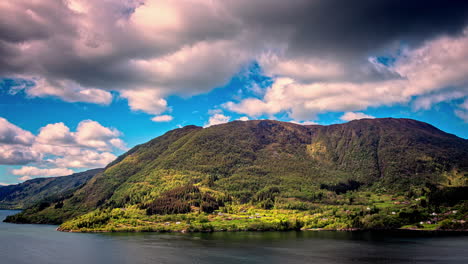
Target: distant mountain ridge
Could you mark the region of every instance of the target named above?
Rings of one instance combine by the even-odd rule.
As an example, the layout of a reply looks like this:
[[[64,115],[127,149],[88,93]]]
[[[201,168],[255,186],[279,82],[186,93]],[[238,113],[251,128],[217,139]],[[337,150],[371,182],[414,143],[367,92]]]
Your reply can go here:
[[[39,178],[28,180],[22,183],[5,186],[0,186],[0,209],[24,209],[33,205],[47,197],[52,195],[59,196],[75,190],[84,184],[96,174],[103,171],[103,169],[93,169],[87,171],[66,176],[55,177]]]
[[[409,119],[382,118],[357,120],[346,123],[326,126],[316,125],[300,125],[292,123],[268,120],[236,121],[206,128],[189,126],[173,130],[144,144],[136,146],[98,173],[68,197],[54,201],[40,208],[34,208],[27,211],[13,222],[59,223],[98,209],[113,208],[142,208],[165,195],[178,195],[170,192],[182,186],[197,185],[195,196],[208,194],[213,197],[236,204],[249,204],[267,208],[279,205],[283,202],[300,201],[304,202],[323,201],[333,202],[335,186],[351,186],[377,192],[399,193],[418,192],[427,186],[466,187],[468,176],[468,140],[444,132],[426,123]],[[175,196],[168,196],[168,201]]]

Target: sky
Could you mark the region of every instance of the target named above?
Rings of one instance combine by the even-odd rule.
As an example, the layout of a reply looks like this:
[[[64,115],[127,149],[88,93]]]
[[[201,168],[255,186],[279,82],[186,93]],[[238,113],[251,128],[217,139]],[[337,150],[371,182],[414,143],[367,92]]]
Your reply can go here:
[[[463,138],[468,138],[468,1],[415,0],[411,1],[375,0],[346,1],[330,0],[176,0],[16,0],[0,1],[0,185],[12,184],[39,177],[62,176],[92,168],[103,167],[133,146],[143,143],[172,129],[192,124],[206,127],[235,120],[270,119],[306,124],[327,125],[365,118],[410,118],[430,123],[438,128]]]

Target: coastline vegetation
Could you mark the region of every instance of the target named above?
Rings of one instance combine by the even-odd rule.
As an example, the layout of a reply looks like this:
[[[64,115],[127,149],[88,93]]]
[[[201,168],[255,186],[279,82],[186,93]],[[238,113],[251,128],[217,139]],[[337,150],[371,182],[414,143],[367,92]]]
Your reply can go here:
[[[228,204],[216,210],[207,210],[192,205],[190,212],[177,212],[171,211],[166,214],[153,214],[144,209],[133,206],[125,208],[115,208],[99,209],[64,223],[57,229],[61,231],[82,232],[202,232],[225,231],[272,231],[301,230],[342,230],[395,229],[399,228],[415,230],[467,230],[468,202],[462,203],[450,207],[446,206],[428,205],[425,196],[410,199],[404,196],[394,196],[369,192],[348,192],[343,195],[339,195],[336,203],[328,204],[308,202],[295,199],[276,199],[272,208],[267,209],[251,204]]]

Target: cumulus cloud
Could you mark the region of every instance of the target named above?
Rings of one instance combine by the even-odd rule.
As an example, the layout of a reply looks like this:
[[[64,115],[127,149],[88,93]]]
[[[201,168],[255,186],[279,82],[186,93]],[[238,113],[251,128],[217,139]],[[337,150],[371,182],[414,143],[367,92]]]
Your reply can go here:
[[[76,132],[71,132],[69,128],[62,123],[49,124],[41,129],[36,141],[32,148],[41,153],[46,154],[53,155],[54,158],[44,160],[48,163],[63,167],[80,168],[102,167],[106,165],[117,157],[108,151],[115,149],[126,150],[125,143],[118,137],[122,135],[118,130],[102,126],[100,123],[90,120],[84,120],[78,124]]]
[[[95,151],[89,150],[81,150],[79,155],[69,155],[62,158],[57,158],[51,162],[56,166],[62,167],[81,168],[106,167],[105,166],[117,158],[116,156],[108,152],[104,152],[100,153]]]
[[[42,169],[37,167],[29,166],[24,166],[19,169],[16,169],[12,170],[12,174],[15,175],[22,176],[19,180],[27,180],[33,178],[31,177],[36,177],[40,176],[45,177],[59,176],[63,176],[73,174],[73,171],[69,169],[63,168]]]
[[[73,144],[75,140],[70,130],[64,123],[60,122],[61,123],[48,124],[40,129],[40,133],[37,137],[37,142],[40,143],[50,145],[69,145]]]
[[[0,164],[9,165],[18,165],[35,164],[44,168],[29,166],[25,166],[20,169],[13,170],[13,174],[26,177],[43,176],[61,176],[73,173],[70,168],[88,168],[103,167],[112,161],[117,157],[111,152],[117,149],[126,150],[125,142],[120,138],[121,133],[116,129],[103,126],[98,122],[90,120],[81,121],[78,125],[76,131],[72,131],[63,123],[59,123],[49,124],[39,129],[39,132],[37,136],[16,126],[5,119],[0,118],[2,125],[0,129]]]
[[[344,121],[349,121],[363,119],[371,119],[376,117],[359,112],[346,112],[339,118]]]
[[[468,30],[465,30],[462,35],[455,37],[441,37],[427,42],[419,48],[405,50],[395,57],[395,62],[391,65],[378,64],[374,59],[370,61],[387,72],[393,72],[399,78],[385,78],[381,80],[355,81],[326,80],[310,82],[305,78],[280,77],[292,75],[289,69],[276,77],[272,86],[268,88],[262,98],[248,98],[238,102],[229,102],[223,105],[228,110],[252,116],[259,116],[263,114],[273,115],[282,112],[287,112],[292,118],[300,120],[314,119],[317,113],[329,111],[358,111],[373,106],[392,105],[398,103],[406,103],[417,97],[414,103],[415,109],[426,109],[436,103],[468,96]],[[297,64],[294,68],[300,68],[307,65]],[[300,73],[307,75],[307,71]],[[316,74],[312,73],[313,79]]]
[[[142,90],[137,90],[133,91],[133,90],[122,91],[121,94],[122,97],[127,99],[129,104],[130,108],[135,111],[142,111],[151,114],[159,114],[167,110],[167,102],[162,97],[161,92],[157,90],[145,89]]]
[[[248,121],[249,119],[249,117],[245,116],[241,117],[237,120],[244,121]]]
[[[4,118],[0,118],[0,144],[6,144],[10,145],[14,144],[23,145],[31,145],[34,140],[34,138],[33,134],[28,131],[26,131],[9,122],[9,121]]]
[[[157,122],[168,122],[173,120],[173,117],[169,115],[159,115],[161,116],[156,116],[151,119],[152,121]]]
[[[203,126],[205,127],[209,127],[215,125],[226,123],[231,119],[231,117],[224,115],[221,110],[210,110],[209,112],[210,116],[208,122]]]
[[[74,134],[77,143],[81,146],[95,149],[103,151],[107,151],[112,149],[112,147],[120,146],[122,142],[121,141],[117,142],[118,138],[121,134],[118,130],[109,128],[103,126],[99,123],[95,121],[89,120],[85,120],[78,124],[77,130]]]
[[[43,156],[41,153],[35,150],[30,147],[19,145],[12,145],[0,144],[0,164],[5,165],[22,165],[27,164],[33,162],[40,161]]]
[[[33,77],[32,79],[36,85],[28,87],[24,87],[28,95],[32,97],[48,97],[46,96],[58,97],[67,102],[83,102],[99,104],[106,105],[110,104],[112,100],[112,95],[110,92],[99,89],[94,88],[84,87],[74,81],[70,80],[51,80],[43,79],[39,77]],[[19,76],[23,78],[28,78],[28,76]]]
[[[443,35],[450,39],[461,34],[467,23],[468,1],[458,1],[448,4],[436,0],[396,1],[391,0],[350,2],[345,4],[337,0],[322,0],[316,1],[250,0],[184,0],[180,1],[158,0],[95,1],[89,0],[47,0],[43,1],[17,0],[0,3],[0,75],[31,80],[36,85],[16,87],[25,90],[27,95],[35,97],[54,96],[69,102],[85,102],[107,105],[113,100],[110,91],[116,91],[127,100],[131,109],[158,115],[169,109],[165,97],[172,95],[192,95],[206,92],[225,83],[246,64],[257,59],[268,75],[277,78],[289,78],[302,85],[331,82],[339,85],[351,83],[405,79],[417,80],[424,88],[421,72],[415,72],[416,78],[403,68],[395,69],[381,66],[368,57],[397,49],[404,42],[412,51]],[[391,102],[406,101],[408,96],[421,94],[420,88],[404,90],[403,98]],[[277,112],[266,101],[261,112]],[[449,81],[445,79],[434,80],[434,84]],[[409,68],[418,66],[405,63]]]
[[[123,143],[118,137],[122,134],[118,130],[102,126],[100,123],[90,120],[84,120],[79,123],[76,132],[71,132],[69,128],[63,123],[49,124],[41,128],[36,140],[36,144],[43,152],[52,153],[56,152],[58,149],[53,147],[68,147],[72,149],[75,148],[89,148],[104,151],[108,151],[115,147],[122,149],[126,149]],[[46,145],[45,147],[41,145]]]
[[[40,160],[42,156],[40,153],[32,149],[31,146],[33,144],[35,137],[33,134],[28,131],[24,130],[17,126],[11,123],[7,120],[3,118],[0,118],[0,164],[10,165],[13,164],[25,164],[36,161]]]

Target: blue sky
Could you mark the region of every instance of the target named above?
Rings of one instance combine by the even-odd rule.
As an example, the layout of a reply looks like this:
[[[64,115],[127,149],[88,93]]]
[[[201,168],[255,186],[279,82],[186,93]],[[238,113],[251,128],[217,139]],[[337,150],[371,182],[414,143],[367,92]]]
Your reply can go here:
[[[329,0],[320,2],[301,0],[289,3],[271,0],[261,9],[249,1],[238,0],[233,2],[197,0],[193,2],[154,0],[117,2],[84,0],[32,2],[28,0],[20,1],[0,7],[6,28],[0,27],[0,165],[0,184],[11,184],[37,177],[62,175],[95,167],[102,167],[129,148],[147,141],[177,127],[188,125],[208,126],[238,119],[273,119],[300,123],[325,125],[346,122],[354,119],[390,117],[421,120],[463,138],[468,138],[468,4],[462,3],[447,5],[437,1],[398,3],[391,1],[355,3],[356,8],[344,9],[339,1]],[[335,18],[334,23],[321,23],[331,17]],[[403,9],[411,10],[406,15],[396,11]]]
[[[232,78],[227,85],[213,89],[211,92],[189,97],[171,96],[167,100],[172,109],[170,113],[174,119],[168,122],[151,122],[151,115],[143,112],[130,110],[126,100],[118,97],[115,93],[113,102],[108,106],[86,103],[68,103],[56,98],[30,98],[23,93],[13,94],[7,93],[8,87],[4,87],[0,97],[0,110],[1,116],[21,128],[37,135],[40,128],[48,124],[62,122],[73,131],[82,120],[94,120],[106,127],[112,127],[123,133],[121,137],[125,142],[128,148],[143,143],[168,131],[182,126],[191,125],[206,126],[213,110],[218,109],[232,121],[246,115],[225,110],[222,105],[227,101],[252,95],[251,88],[253,82],[269,85],[269,79],[257,72],[247,74],[243,71]],[[411,118],[429,123],[447,132],[463,138],[468,138],[468,124],[454,114],[457,105],[462,103],[462,100],[455,100],[448,102],[443,102],[433,105],[430,109],[415,111],[410,102],[391,106],[372,107],[358,112],[375,117]],[[325,112],[318,115],[314,122],[321,125],[326,125],[346,122],[340,118],[345,112]],[[8,184],[18,182],[18,175],[12,175],[11,170],[21,168],[21,165],[4,165],[0,167],[1,182]],[[285,113],[279,113],[275,115],[263,115],[256,117],[260,119],[273,119],[285,121],[292,121]],[[118,155],[126,150],[117,150],[113,152]],[[74,168],[73,171],[81,171],[88,168]]]

